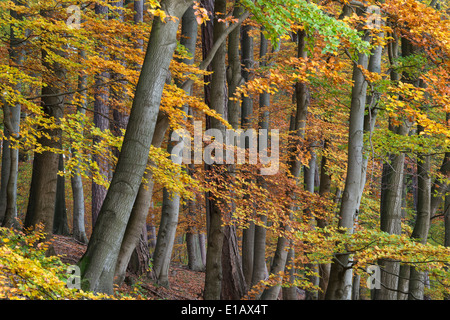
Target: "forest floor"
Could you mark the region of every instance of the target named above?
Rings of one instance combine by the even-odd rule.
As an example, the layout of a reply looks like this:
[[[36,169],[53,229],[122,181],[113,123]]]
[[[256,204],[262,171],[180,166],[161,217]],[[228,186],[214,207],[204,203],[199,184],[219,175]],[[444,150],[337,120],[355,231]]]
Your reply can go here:
[[[205,273],[193,271],[182,265],[176,265],[172,264],[170,268],[169,275],[170,288],[167,288],[156,285],[151,279],[136,279],[131,276],[127,279],[133,279],[134,285],[127,281],[119,289],[120,292],[129,293],[134,289],[138,288],[139,294],[143,297],[150,300],[202,300],[204,283],[204,279]],[[68,236],[55,235],[52,240],[54,250],[54,254],[60,256],[62,262],[69,264],[76,264],[85,252],[87,246]]]

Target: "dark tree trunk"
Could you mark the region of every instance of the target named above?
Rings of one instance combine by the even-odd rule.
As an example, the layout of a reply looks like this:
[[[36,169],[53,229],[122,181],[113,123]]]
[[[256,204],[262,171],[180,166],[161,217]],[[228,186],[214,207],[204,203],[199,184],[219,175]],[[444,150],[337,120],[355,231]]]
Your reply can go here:
[[[67,212],[65,198],[65,177],[58,174],[57,181],[56,196],[54,220],[53,231],[54,234],[64,235],[66,236],[70,234],[67,217]],[[58,161],[58,171],[64,171],[64,157],[60,153]]]
[[[58,154],[50,151],[45,151],[41,153],[35,153],[34,157],[29,200],[27,211],[24,223],[24,228],[34,227],[41,222],[44,226],[44,232],[50,235],[53,231],[53,225],[55,206],[57,183],[58,161]],[[64,95],[59,95],[64,87],[63,83],[45,79],[47,86],[42,86],[42,109],[46,117],[55,119],[57,123],[63,115],[64,99]],[[51,138],[49,139],[42,135],[37,141],[45,148],[60,149],[61,130],[57,129],[41,129]],[[63,81],[65,76],[65,70],[56,62],[50,62],[46,59],[48,55],[47,50],[42,50],[42,63],[59,81]]]
[[[206,273],[205,278],[204,300],[217,300],[221,299],[223,275],[222,264],[222,250],[224,238],[224,230],[222,218],[222,213],[219,204],[220,199],[216,198],[214,194],[210,194],[207,204],[207,213],[209,216],[209,229],[207,241]],[[210,85],[210,107],[223,116],[225,109],[225,99],[224,84],[226,79],[225,62],[225,43],[222,43],[220,46],[213,59],[211,65],[213,72]],[[226,27],[225,23],[217,21],[222,18],[227,8],[225,0],[216,0],[214,4],[214,10],[215,14],[213,24],[213,38],[214,42],[224,31]],[[219,129],[225,137],[225,130],[224,125],[212,117],[209,121],[210,128]],[[207,171],[214,174],[215,169],[219,168],[220,164],[213,163],[207,165]]]

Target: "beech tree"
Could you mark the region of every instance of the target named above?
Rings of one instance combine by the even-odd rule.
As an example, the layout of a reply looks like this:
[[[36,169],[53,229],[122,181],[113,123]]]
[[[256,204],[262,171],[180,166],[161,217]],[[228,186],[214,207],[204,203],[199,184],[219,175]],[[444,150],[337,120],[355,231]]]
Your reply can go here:
[[[2,150],[0,204],[0,245],[0,296],[4,298],[24,297],[92,298],[121,297],[130,284],[140,292],[126,291],[127,298],[176,290],[180,286],[193,291],[191,283],[177,284],[176,269],[202,279],[197,297],[210,300],[258,299],[263,300],[401,300],[446,299],[450,296],[449,249],[449,78],[448,12],[446,3],[393,0],[345,3],[289,0],[190,1],[186,0],[138,1],[33,1],[0,1],[0,87],[2,94]],[[63,290],[57,279],[67,279],[65,264],[52,265],[58,257],[45,257],[48,239],[54,247],[70,241],[84,251],[77,264],[68,270],[81,270],[81,292]],[[168,287],[153,291],[152,285]]]

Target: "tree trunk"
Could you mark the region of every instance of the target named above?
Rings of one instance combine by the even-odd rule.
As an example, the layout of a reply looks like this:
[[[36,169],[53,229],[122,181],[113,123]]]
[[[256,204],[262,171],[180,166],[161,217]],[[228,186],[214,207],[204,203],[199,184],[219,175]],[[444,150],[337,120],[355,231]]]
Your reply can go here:
[[[183,63],[189,64],[193,64],[195,60],[195,52],[197,40],[198,28],[198,23],[197,23],[193,7],[191,6],[185,13],[182,18],[181,35],[180,41],[192,55],[192,59],[185,59]],[[186,242],[188,258],[188,266],[190,270],[197,271],[204,271],[204,265],[201,256],[199,237],[197,230],[194,226],[188,225],[186,232]],[[195,215],[194,200],[189,199],[186,209],[188,219],[194,219]],[[194,164],[189,164],[187,168],[191,176],[194,172],[195,168]],[[192,113],[192,109],[188,107],[188,112]],[[193,117],[192,121],[194,121]]]
[[[110,101],[112,102],[110,108],[112,111],[113,121],[109,123],[111,131],[114,135],[118,137],[122,136],[122,130],[126,129],[126,126],[128,122],[128,113],[121,104],[128,99],[125,88],[126,82],[121,74],[115,72],[110,75],[111,80],[115,83],[111,87],[110,93],[111,97]],[[124,22],[124,15],[123,10],[124,4],[123,0],[121,1],[115,1],[111,4],[115,7],[115,14],[112,18],[117,19],[122,22]],[[119,152],[116,147],[113,151],[117,157]],[[124,65],[123,60],[118,62]],[[119,60],[114,57],[113,59]]]
[[[443,208],[444,216],[444,230],[445,228],[444,237],[444,246],[446,247],[450,247],[450,195],[446,195],[445,197],[444,210]]]
[[[10,141],[8,140],[9,130],[4,126],[4,133],[5,137],[2,141],[2,155],[1,176],[0,199],[0,222],[4,223],[6,213],[7,201],[7,187],[9,179],[11,163],[11,152],[9,152],[10,148]]]
[[[430,213],[432,218],[439,207],[442,203],[444,198],[447,191],[449,191],[448,177],[450,173],[450,152],[446,152],[444,156],[443,162],[439,170],[439,174],[442,175],[443,181],[438,178],[436,178],[433,184],[431,193],[432,195],[430,207]],[[450,118],[450,113],[447,113],[447,121],[449,124]]]
[[[153,190],[154,182],[152,176],[152,171],[148,170],[144,175],[145,181],[141,183],[129,218],[121,245],[115,272],[114,280],[117,285],[121,284],[125,278],[127,267],[130,261],[130,258],[140,242],[141,234],[146,221],[147,216],[152,203]],[[161,112],[159,112],[152,141],[152,145],[157,148],[161,147],[165,134],[169,125],[168,118]]]
[[[53,229],[53,233],[66,236],[70,234],[67,217],[67,212],[65,200],[65,177],[58,174],[57,179],[56,197],[54,218]],[[58,171],[64,171],[64,159],[63,154],[60,154],[58,161]]]
[[[368,63],[368,55],[359,52],[357,65],[355,64],[353,68],[353,78],[354,84],[352,90],[350,115],[349,124],[348,155],[347,172],[345,186],[342,198],[339,216],[339,227],[345,228],[347,233],[353,234],[354,221],[357,213],[360,200],[362,168],[363,160],[363,137],[367,82],[365,80],[360,68],[367,69]],[[350,258],[350,255],[346,253],[336,253],[331,266],[329,282],[325,298],[328,300],[349,300],[351,297],[351,270],[348,266]],[[369,38],[365,36],[366,42]]]
[[[222,218],[222,213],[217,198],[211,193],[207,203],[209,216],[209,229],[207,243],[206,269],[204,295],[204,300],[218,300],[221,298],[223,277],[222,270],[222,252],[224,237],[224,230]],[[225,109],[225,99],[224,84],[226,79],[225,64],[225,45],[223,42],[212,60],[211,67],[213,72],[210,85],[210,106],[223,117]],[[223,19],[226,12],[227,6],[225,0],[216,0],[214,3],[214,11],[215,13],[213,25],[213,38],[215,42],[226,27],[225,23],[219,21],[219,19]],[[225,136],[225,128],[223,124],[211,117],[210,122],[210,128],[221,130],[223,136]],[[215,163],[206,165],[208,172],[215,174],[214,170],[222,165]]]
[[[73,237],[78,241],[87,245],[88,241],[85,229],[85,209],[83,185],[82,177],[80,173],[80,169],[77,167],[74,173],[71,178],[72,193],[73,201]],[[85,114],[85,110],[87,102],[87,95],[85,89],[87,85],[87,76],[84,74],[80,74],[78,77],[78,89],[80,90],[81,96],[80,106],[77,107],[77,113]],[[81,59],[85,58],[85,51],[80,51],[79,55]],[[77,151],[78,150],[72,149],[72,154],[75,158]]]
[[[162,0],[161,9],[174,18],[163,22],[159,19],[154,20],[145,58],[141,73],[136,89],[130,116],[121,151],[110,186],[96,223],[86,252],[79,262],[82,278],[82,286],[92,291],[109,293],[113,293],[113,281],[116,263],[124,234],[147,164],[148,156],[154,132],[163,90],[173,53],[176,47],[176,35],[180,18],[193,1]]]
[[[109,119],[109,90],[104,84],[110,77],[110,73],[104,71],[95,76],[95,83],[96,89],[94,95],[94,125],[101,130],[104,131],[110,128]],[[92,227],[94,227],[103,202],[107,193],[107,189],[93,180],[92,183]],[[108,178],[110,168],[107,162],[99,155],[94,154],[93,157],[93,161],[97,163],[99,168],[99,174],[104,177]],[[95,14],[101,15],[101,19],[108,20],[108,7],[96,3],[95,8]],[[94,136],[93,143],[95,144],[100,142],[100,138]],[[106,48],[101,47],[97,48],[97,52],[103,52]]]
[[[322,155],[320,167],[320,172],[319,195],[322,197],[329,198],[331,194],[331,175],[327,171],[327,159],[326,155]],[[318,299],[323,301],[327,289],[331,264],[327,263],[325,264],[320,264],[318,268],[319,278],[319,288],[321,289],[318,294]],[[324,219],[318,219],[317,224],[319,228],[324,228],[330,224]],[[328,149],[329,141],[326,139],[324,143],[324,150]]]
[[[1,198],[0,215],[0,223],[5,227],[18,227],[17,214],[17,185],[18,175],[19,153],[18,148],[11,148],[10,141],[5,139],[3,146],[3,150],[4,158],[2,158],[2,190],[0,194]],[[19,137],[20,126],[21,104],[10,105],[5,101],[3,101],[4,127],[5,135],[7,138],[11,137],[15,138]],[[17,68],[23,65],[23,61],[25,57],[25,50],[20,48],[21,44],[21,40],[17,38],[14,28],[10,27],[10,40],[9,57],[11,66]],[[12,10],[10,14],[13,19],[22,20],[22,15]],[[17,83],[14,89],[19,92],[22,90],[22,85]]]
[[[303,138],[305,134],[307,115],[307,111],[309,104],[309,91],[305,83],[297,82],[295,90],[297,108],[294,123],[294,134],[299,138]],[[285,270],[289,241],[285,236],[278,237],[277,245],[270,271],[270,274],[278,275]],[[296,146],[293,146],[289,165],[290,167],[290,172],[296,181],[299,178],[302,164],[301,164],[293,150],[296,150]],[[277,300],[281,287],[281,279],[279,279],[277,284],[265,289],[261,296],[261,300]],[[298,32],[298,51],[297,56],[300,58],[306,58],[306,34],[304,30]],[[284,229],[289,232],[289,226],[285,225]],[[289,211],[293,209],[293,206],[289,204]],[[297,139],[294,143],[299,143]]]
[[[415,223],[411,238],[423,244],[427,243],[428,234],[430,223],[431,182],[430,172],[431,166],[431,156],[427,155],[419,155],[417,161],[418,183],[418,193],[417,214]],[[408,300],[423,300],[424,294],[425,273],[414,266],[411,266],[410,270],[409,291]],[[419,128],[419,133],[423,128]]]
[[[268,271],[267,272],[266,257],[266,233],[267,216],[264,214],[260,214],[256,216],[261,225],[257,224],[255,226],[254,236],[253,263],[251,285],[250,287],[257,285],[262,280],[266,279]],[[269,130],[269,112],[267,109],[270,105],[270,94],[266,92],[259,95],[259,100],[260,116],[259,127],[264,130]],[[260,34],[260,57],[262,66],[267,66],[266,56],[268,52],[268,40],[261,31]],[[257,182],[263,188],[265,188],[264,176],[260,176]],[[257,294],[256,299],[260,298],[260,294]],[[257,150],[261,150],[260,146]]]
[[[153,273],[160,285],[168,287],[169,283],[168,277],[170,264],[177,226],[180,207],[180,195],[176,194],[170,195],[165,188],[163,191],[163,202],[160,225],[155,250],[153,256]],[[180,43],[195,57],[195,50],[197,29],[197,25],[194,12],[191,6],[184,14],[182,18],[182,31]],[[173,161],[181,165],[183,155],[181,149],[179,154],[173,154],[173,144],[169,140],[168,149],[168,153],[172,155],[172,159],[177,159]],[[183,61],[188,64],[193,64],[194,60],[191,59]],[[183,110],[188,113],[188,108],[186,105]],[[190,94],[190,88],[188,88],[186,93]]]
[[[161,215],[161,219],[155,250],[153,256],[153,273],[157,280],[158,284],[165,287],[169,287],[169,281],[168,277],[170,264],[172,255],[172,251],[175,239],[176,231],[178,223],[178,219],[180,203],[180,199],[179,195],[170,195],[166,189],[163,189],[163,203]]]
[[[29,200],[27,211],[24,223],[24,228],[34,227],[41,222],[44,226],[44,232],[49,235],[53,233],[53,224],[55,208],[57,182],[58,162],[58,154],[50,151],[45,151],[41,153],[35,153],[34,157]],[[64,95],[59,95],[64,85],[58,82],[64,80],[65,75],[65,71],[59,63],[55,62],[50,62],[46,59],[48,55],[47,51],[42,49],[42,63],[49,71],[53,72],[55,77],[60,81],[56,82],[43,79],[47,86],[43,86],[41,90],[42,94],[42,108],[46,117],[55,119],[57,123],[63,115],[64,101]],[[37,139],[38,143],[45,147],[56,149],[60,149],[61,133],[61,129],[42,129],[43,132],[51,138],[49,139],[43,135]],[[44,11],[43,15],[49,14]]]
[[[248,287],[251,283],[253,270],[254,248],[254,232],[255,226],[253,222],[249,222],[249,227],[242,230],[243,234],[242,251],[242,267],[244,274],[246,284]],[[251,25],[246,25],[241,28],[241,78],[245,84],[249,79],[250,73],[250,68],[252,68],[254,58],[253,47],[253,39],[250,34],[252,28]],[[253,100],[249,97],[243,96],[242,98],[241,113],[241,128],[244,130],[248,129],[252,127],[253,107]],[[244,148],[249,149],[249,143],[246,139]],[[251,216],[253,213],[249,213]]]

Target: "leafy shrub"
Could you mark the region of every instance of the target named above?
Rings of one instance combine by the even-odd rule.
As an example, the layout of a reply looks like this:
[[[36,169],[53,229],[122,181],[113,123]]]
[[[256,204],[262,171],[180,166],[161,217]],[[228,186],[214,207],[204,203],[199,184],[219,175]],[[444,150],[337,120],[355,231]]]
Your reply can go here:
[[[68,299],[72,300],[83,299],[113,299],[113,297],[74,289],[69,289],[66,284],[67,275],[66,271],[69,265],[63,264],[58,256],[47,256],[46,253],[49,247],[49,242],[45,241],[46,237],[42,230],[42,226],[38,226],[33,232],[20,232],[16,230],[4,228],[0,228],[0,299],[32,299],[45,300]]]

